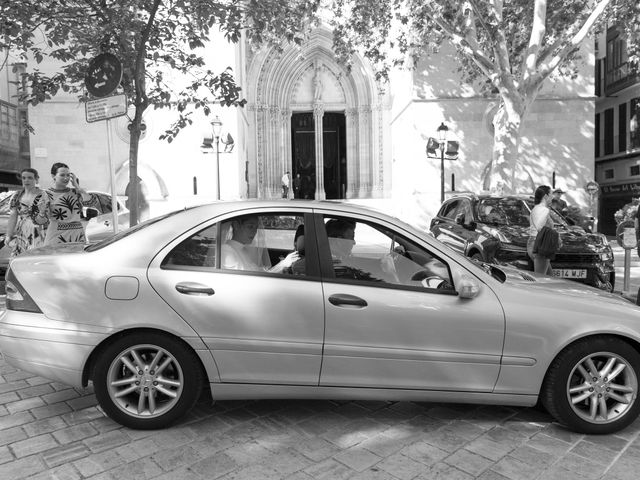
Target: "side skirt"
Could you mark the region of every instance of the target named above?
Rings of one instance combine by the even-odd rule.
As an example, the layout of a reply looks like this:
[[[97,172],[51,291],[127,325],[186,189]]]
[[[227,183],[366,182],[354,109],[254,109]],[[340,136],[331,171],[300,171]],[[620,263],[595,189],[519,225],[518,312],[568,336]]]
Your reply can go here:
[[[254,399],[286,399],[359,400],[416,401],[504,405],[530,407],[535,405],[538,399],[538,395],[522,395],[514,394],[419,390],[397,389],[358,388],[315,386],[300,386],[249,384],[210,383],[213,400]]]

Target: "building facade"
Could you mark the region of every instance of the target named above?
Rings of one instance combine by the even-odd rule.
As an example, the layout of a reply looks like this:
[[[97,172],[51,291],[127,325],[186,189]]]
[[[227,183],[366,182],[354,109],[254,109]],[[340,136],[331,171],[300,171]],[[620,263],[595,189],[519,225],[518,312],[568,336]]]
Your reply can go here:
[[[240,109],[213,107],[213,113],[222,119],[222,137],[235,139],[235,149],[202,149],[203,136],[211,136],[211,118],[195,112],[192,124],[171,143],[157,139],[174,121],[176,112],[149,109],[144,116],[146,128],[137,157],[142,178],[149,191],[152,214],[217,198],[218,172],[221,199],[280,197],[282,175],[289,170],[292,179],[301,175],[301,198],[340,199],[374,205],[426,229],[440,204],[440,160],[426,157],[425,146],[443,121],[449,127],[450,139],[460,142],[459,159],[445,162],[446,191],[482,191],[492,155],[493,133],[492,119],[499,100],[479,95],[474,88],[461,82],[452,48],[445,46],[423,59],[413,70],[393,70],[388,84],[379,84],[366,58],[356,57],[351,70],[338,63],[332,49],[332,31],[324,25],[311,32],[303,45],[253,49],[245,42],[221,48],[222,37],[213,40],[214,47],[202,50],[207,65],[216,72],[232,64],[247,105]],[[593,137],[594,133],[593,54],[586,46],[578,79],[550,78],[523,122],[518,170],[520,193],[532,194],[535,185],[556,183],[568,192],[568,200],[586,206],[584,184],[593,178]],[[128,117],[90,124],[86,122],[84,106],[71,96],[60,95],[29,110],[30,122],[34,129],[30,149],[33,166],[45,173],[55,161],[69,163],[87,189],[110,191],[110,167],[116,172],[116,193],[123,196],[128,177]],[[55,71],[55,64],[39,64],[41,71]]]
[[[616,232],[615,212],[636,197],[640,197],[640,75],[629,66],[625,39],[615,27],[609,29],[598,41],[595,78],[596,82],[595,151],[595,177],[601,188],[599,215],[600,231],[612,235]]]

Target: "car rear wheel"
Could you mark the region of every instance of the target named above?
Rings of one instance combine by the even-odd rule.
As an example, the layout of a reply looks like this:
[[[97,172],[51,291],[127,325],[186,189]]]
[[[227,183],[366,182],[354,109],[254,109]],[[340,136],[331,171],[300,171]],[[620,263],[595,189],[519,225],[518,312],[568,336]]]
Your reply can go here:
[[[640,374],[640,354],[630,345],[622,340],[611,337],[599,337],[585,340],[570,346],[560,353],[551,366],[544,383],[542,393],[542,401],[545,407],[558,421],[579,432],[590,434],[608,434],[622,429],[634,421],[640,412],[640,403],[637,398]]]
[[[153,332],[147,332],[128,335],[115,341],[100,353],[95,364],[93,379],[96,396],[105,413],[115,421],[125,426],[136,429],[153,429],[166,427],[180,418],[191,409],[199,397],[202,389],[203,379],[201,367],[195,354],[179,341],[168,336]]]

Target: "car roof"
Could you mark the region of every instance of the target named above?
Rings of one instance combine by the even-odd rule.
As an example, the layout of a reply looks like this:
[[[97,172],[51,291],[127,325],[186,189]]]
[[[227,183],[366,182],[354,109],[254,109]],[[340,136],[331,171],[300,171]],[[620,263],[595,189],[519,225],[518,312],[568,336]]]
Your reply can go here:
[[[464,193],[456,194],[451,197],[448,201],[463,198],[467,198],[475,200],[494,199],[511,199],[528,200],[532,198],[532,195],[520,194],[501,195],[489,194],[478,194],[471,192],[466,192]]]

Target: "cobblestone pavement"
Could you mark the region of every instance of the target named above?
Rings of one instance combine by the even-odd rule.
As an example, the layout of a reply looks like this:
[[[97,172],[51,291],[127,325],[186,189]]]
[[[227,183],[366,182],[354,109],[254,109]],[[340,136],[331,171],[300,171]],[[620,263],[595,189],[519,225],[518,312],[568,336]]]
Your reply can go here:
[[[535,409],[401,402],[283,401],[216,402],[202,400],[188,417],[178,425],[162,431],[136,431],[121,427],[103,415],[97,406],[92,389],[81,391],[17,370],[0,360],[0,479],[164,479],[168,480],[197,479],[251,480],[258,479],[435,479],[468,480],[588,479],[637,480],[640,469],[640,421],[615,436],[586,436],[569,432],[552,421],[548,415]]]

